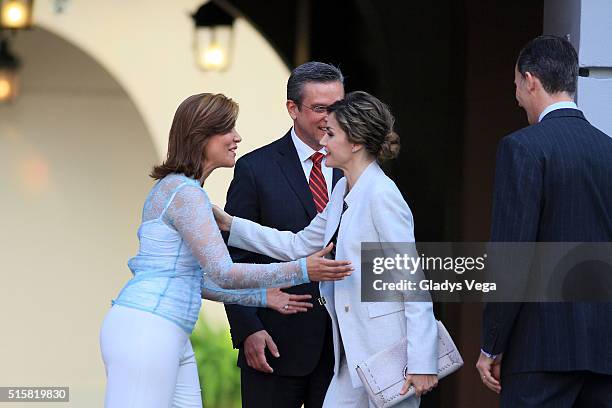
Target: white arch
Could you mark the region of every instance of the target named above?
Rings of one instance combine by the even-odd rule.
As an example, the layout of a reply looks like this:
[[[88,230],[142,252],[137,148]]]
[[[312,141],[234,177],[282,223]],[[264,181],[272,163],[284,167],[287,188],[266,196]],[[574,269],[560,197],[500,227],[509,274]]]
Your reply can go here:
[[[34,19],[35,23],[72,43],[91,56],[115,78],[134,102],[150,133],[160,158],[165,156],[168,132],[175,109],[186,96],[200,92],[222,92],[238,101],[241,107],[238,128],[244,139],[239,149],[239,155],[281,136],[291,125],[284,106],[286,81],[289,72],[278,55],[262,36],[244,19],[237,19],[235,26],[235,44],[233,64],[225,73],[204,73],[196,67],[192,53],[193,37],[193,26],[190,15],[203,2],[195,0],[157,0],[135,1],[107,0],[70,1],[63,13],[56,13],[51,1],[35,2]],[[231,170],[216,172],[208,183],[214,200],[220,203],[224,202],[224,195],[231,176]]]

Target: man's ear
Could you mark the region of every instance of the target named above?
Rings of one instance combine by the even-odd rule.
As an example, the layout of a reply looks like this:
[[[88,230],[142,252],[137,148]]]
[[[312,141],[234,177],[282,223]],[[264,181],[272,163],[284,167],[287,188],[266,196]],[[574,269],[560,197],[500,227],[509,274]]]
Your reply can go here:
[[[299,109],[298,105],[293,101],[291,100],[287,100],[286,103],[286,107],[289,114],[293,121],[297,119],[297,117]]]
[[[529,72],[525,72],[524,78],[526,82],[527,88],[530,93],[534,93],[537,89],[542,88],[542,86],[540,80]]]

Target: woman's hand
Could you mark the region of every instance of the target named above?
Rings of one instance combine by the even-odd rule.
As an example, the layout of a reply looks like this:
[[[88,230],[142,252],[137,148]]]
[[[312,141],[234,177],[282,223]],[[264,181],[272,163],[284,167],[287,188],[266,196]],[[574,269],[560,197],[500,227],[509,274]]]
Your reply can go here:
[[[233,218],[220,207],[214,204],[212,206],[213,214],[218,226],[221,231],[230,231],[231,226]]]
[[[330,260],[323,257],[331,251],[333,247],[333,243],[330,243],[327,247],[307,257],[307,268],[310,281],[333,281],[340,280],[350,275],[354,268],[351,267],[351,261],[342,261]]]
[[[406,394],[411,385],[415,386],[415,391],[417,398],[431,391],[438,383],[437,375],[431,374],[409,374],[406,378],[404,385],[399,393],[402,395]]]
[[[312,303],[304,301],[311,298],[310,294],[299,295],[286,293],[277,288],[271,288],[266,291],[267,302],[266,306],[282,314],[288,315],[300,312],[307,312],[309,308],[313,307]]]

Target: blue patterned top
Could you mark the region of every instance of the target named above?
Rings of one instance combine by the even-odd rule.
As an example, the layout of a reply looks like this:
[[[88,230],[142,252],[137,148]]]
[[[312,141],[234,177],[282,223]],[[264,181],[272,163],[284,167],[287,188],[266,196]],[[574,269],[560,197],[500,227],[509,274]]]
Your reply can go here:
[[[113,303],[150,312],[174,322],[190,334],[198,317],[201,304],[201,297],[222,302],[261,307],[266,305],[265,287],[292,286],[309,282],[305,259],[291,262],[267,264],[238,264],[232,262],[213,215],[210,200],[198,182],[181,174],[170,174],[156,183],[145,202],[142,217],[142,223],[138,231],[140,247],[137,255],[129,260],[128,265],[134,277],[127,283]]]

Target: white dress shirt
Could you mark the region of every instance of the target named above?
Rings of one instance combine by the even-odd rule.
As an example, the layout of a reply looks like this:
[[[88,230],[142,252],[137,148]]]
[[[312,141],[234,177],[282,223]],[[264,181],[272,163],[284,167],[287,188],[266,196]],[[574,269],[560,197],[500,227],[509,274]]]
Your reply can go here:
[[[308,182],[313,165],[313,161],[309,158],[316,152],[312,148],[302,141],[297,135],[293,127],[292,126],[291,133],[292,140],[297,151],[307,182]],[[331,197],[333,174],[333,169],[325,165],[327,158],[323,157],[321,169],[326,182],[328,197]],[[323,147],[318,151],[325,156],[326,153]]]
[[[539,118],[538,122],[539,122],[549,113],[555,110],[560,109],[564,109],[569,108],[574,109],[578,109],[577,104],[571,101],[563,101],[561,102],[554,103],[545,108],[544,111],[540,114]]]

